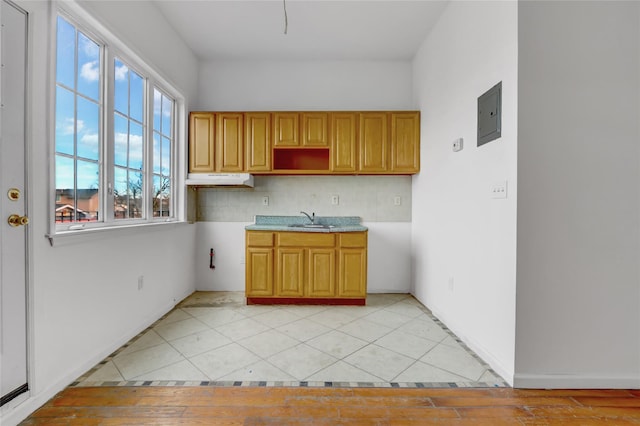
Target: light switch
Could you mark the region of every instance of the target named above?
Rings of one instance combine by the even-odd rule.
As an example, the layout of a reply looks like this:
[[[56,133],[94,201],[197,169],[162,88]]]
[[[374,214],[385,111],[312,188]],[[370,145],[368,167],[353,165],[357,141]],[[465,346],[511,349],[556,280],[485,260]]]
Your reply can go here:
[[[334,205],[339,205],[339,196],[337,195],[332,195],[331,200],[331,204]]]
[[[269,206],[269,197],[267,196],[263,196],[262,201],[262,205],[265,206]]]
[[[457,152],[462,150],[463,148],[463,138],[459,138],[455,140],[452,145],[453,152]]]

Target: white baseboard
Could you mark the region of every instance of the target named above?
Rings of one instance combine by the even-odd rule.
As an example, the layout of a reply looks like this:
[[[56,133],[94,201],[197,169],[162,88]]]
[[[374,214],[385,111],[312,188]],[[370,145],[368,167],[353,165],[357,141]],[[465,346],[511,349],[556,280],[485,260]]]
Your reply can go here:
[[[515,373],[513,388],[552,389],[640,389],[640,377],[636,376],[626,375],[617,376],[579,374],[525,374]]]

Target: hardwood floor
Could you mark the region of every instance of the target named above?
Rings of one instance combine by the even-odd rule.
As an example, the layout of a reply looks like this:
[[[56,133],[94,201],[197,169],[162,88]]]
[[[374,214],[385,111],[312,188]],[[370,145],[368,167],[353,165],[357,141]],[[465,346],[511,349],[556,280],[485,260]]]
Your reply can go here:
[[[508,388],[468,389],[346,388],[214,387],[80,387],[65,389],[22,423],[26,425],[292,425],[306,424],[313,425],[528,425],[640,425],[640,390],[516,390]]]

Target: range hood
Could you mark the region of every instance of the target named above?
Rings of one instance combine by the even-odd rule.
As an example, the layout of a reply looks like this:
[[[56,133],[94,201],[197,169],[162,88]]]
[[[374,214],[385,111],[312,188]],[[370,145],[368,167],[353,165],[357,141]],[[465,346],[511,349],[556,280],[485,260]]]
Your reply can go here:
[[[254,187],[254,179],[253,175],[246,173],[189,173],[185,183],[189,186],[215,186]]]

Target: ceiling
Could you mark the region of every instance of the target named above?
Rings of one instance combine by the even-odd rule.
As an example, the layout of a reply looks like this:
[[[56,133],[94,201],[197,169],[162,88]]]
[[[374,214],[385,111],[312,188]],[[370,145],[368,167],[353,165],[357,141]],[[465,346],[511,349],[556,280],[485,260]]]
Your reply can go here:
[[[287,21],[287,34],[284,34],[285,24],[284,1],[278,0],[154,0],[157,6],[169,22],[202,61],[221,59],[232,60],[398,60],[410,60],[414,55],[441,14],[447,4],[447,0],[380,0],[376,1],[360,0],[337,1],[327,0],[286,0]]]

